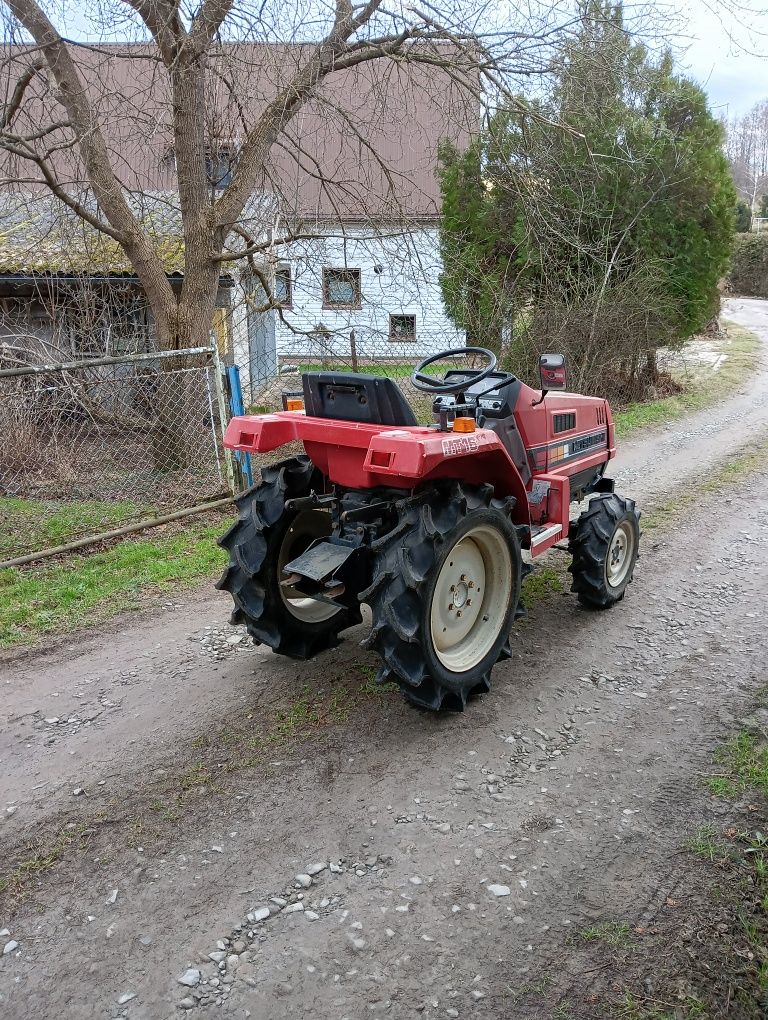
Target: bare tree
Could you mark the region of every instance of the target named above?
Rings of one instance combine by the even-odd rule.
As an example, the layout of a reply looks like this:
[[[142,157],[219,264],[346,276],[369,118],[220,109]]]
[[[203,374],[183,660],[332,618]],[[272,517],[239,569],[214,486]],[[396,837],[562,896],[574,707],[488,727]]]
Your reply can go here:
[[[734,118],[727,124],[727,150],[735,183],[740,196],[750,205],[753,215],[755,215],[762,195],[768,193],[768,98],[757,103],[743,116]]]
[[[222,268],[235,255],[258,254],[268,246],[263,235],[243,228],[241,221],[252,195],[267,188],[276,166],[275,153],[288,148],[306,176],[315,174],[322,190],[326,171],[317,161],[317,145],[308,145],[296,129],[297,115],[310,103],[324,107],[329,134],[320,144],[332,147],[333,121],[354,131],[349,115],[321,89],[326,78],[386,60],[386,76],[400,75],[404,63],[441,68],[452,87],[472,96],[477,110],[481,75],[498,84],[504,68],[498,54],[470,31],[468,21],[430,7],[420,12],[374,0],[358,5],[338,0],[333,9],[314,5],[301,13],[315,16],[308,30],[314,42],[273,50],[257,43],[275,36],[272,27],[296,9],[283,3],[250,5],[246,0],[207,0],[190,10],[173,0],[115,0],[101,18],[124,16],[125,34],[140,32],[144,45],[118,48],[74,43],[66,38],[66,3],[58,27],[38,0],[2,0],[23,46],[5,47],[6,101],[0,111],[0,146],[18,161],[17,179],[31,186],[44,184],[64,205],[123,248],[147,295],[161,346],[170,350],[198,344],[207,337]],[[171,288],[155,238],[129,199],[125,148],[116,145],[109,128],[117,104],[148,132],[169,130],[184,242],[184,281],[180,290]],[[255,110],[242,95],[243,80],[276,59],[282,62],[271,92]],[[237,136],[236,162],[224,188],[211,188],[216,138]],[[115,57],[134,59],[142,82],[131,90],[110,80]],[[384,154],[376,154],[384,189],[397,173]]]

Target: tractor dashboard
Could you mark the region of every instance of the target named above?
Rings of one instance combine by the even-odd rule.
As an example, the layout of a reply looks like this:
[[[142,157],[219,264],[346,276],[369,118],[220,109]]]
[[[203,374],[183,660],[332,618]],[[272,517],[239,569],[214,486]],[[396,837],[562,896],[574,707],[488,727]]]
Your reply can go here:
[[[433,402],[433,412],[439,416],[441,412],[450,414],[458,404],[488,418],[500,419],[511,416],[516,402],[521,383],[513,374],[502,372],[494,372],[480,381],[473,381],[473,375],[458,371],[450,371],[445,374],[445,381],[459,381],[463,376],[467,381],[467,385],[461,394],[445,394],[437,396]]]

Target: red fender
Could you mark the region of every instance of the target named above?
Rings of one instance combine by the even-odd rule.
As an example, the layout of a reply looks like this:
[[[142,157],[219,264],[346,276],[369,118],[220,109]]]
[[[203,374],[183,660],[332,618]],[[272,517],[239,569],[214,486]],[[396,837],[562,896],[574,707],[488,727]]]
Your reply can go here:
[[[530,525],[527,491],[518,470],[495,431],[480,428],[471,433],[442,432],[425,426],[398,427],[310,417],[298,412],[278,412],[273,414],[232,418],[226,430],[223,444],[229,449],[251,453],[265,453],[292,442],[301,441],[310,459],[331,482],[345,488],[362,489],[384,486],[409,490],[426,481],[453,478],[475,485],[491,483],[498,497],[515,496],[516,504],[512,517],[515,523]]]

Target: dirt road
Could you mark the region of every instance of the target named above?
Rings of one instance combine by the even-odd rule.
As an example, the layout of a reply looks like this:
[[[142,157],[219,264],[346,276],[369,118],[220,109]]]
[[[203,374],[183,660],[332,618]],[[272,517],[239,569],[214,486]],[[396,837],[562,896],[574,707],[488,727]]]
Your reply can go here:
[[[241,642],[239,633],[221,626],[228,610],[225,599],[208,596],[31,654],[7,658],[0,673],[0,845],[7,853],[42,839],[61,859],[44,872],[30,849],[22,900],[11,917],[0,916],[1,944],[19,942],[0,959],[0,1016],[169,1018],[191,1008],[197,1016],[250,1017],[549,1017],[596,986],[570,936],[597,920],[614,919],[643,927],[662,916],[686,868],[679,851],[697,816],[698,780],[718,739],[734,726],[765,668],[762,610],[768,593],[768,473],[760,470],[728,497],[712,496],[666,532],[647,534],[640,568],[626,600],[607,615],[582,612],[570,595],[543,600],[514,632],[514,656],[494,670],[494,690],[460,716],[420,714],[392,694],[362,696],[347,710],[339,697],[354,687],[365,689],[373,661],[359,649],[354,631],[339,648],[303,666]],[[620,490],[648,505],[696,479],[768,430],[768,365],[724,404],[626,444],[616,470]],[[768,338],[766,302],[731,301],[727,315]],[[314,691],[335,708],[324,723],[312,708]]]

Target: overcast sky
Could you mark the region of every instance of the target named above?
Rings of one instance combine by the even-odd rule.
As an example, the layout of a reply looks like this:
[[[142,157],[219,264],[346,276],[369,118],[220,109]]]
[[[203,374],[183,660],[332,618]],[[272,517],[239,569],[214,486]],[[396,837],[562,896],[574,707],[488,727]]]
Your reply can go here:
[[[688,49],[680,58],[680,66],[706,88],[714,113],[742,114],[758,101],[768,97],[768,0],[747,0],[743,3],[732,0],[689,0],[669,0],[680,13],[681,29],[677,44]]]

